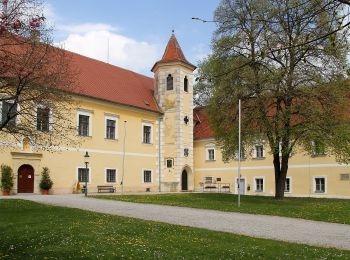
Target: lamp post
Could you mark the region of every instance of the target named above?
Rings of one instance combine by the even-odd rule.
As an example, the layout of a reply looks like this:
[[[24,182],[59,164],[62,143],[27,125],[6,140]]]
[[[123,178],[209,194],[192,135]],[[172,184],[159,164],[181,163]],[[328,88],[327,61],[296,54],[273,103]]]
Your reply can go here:
[[[87,150],[84,156],[85,170],[86,168],[85,175],[85,197],[87,197],[87,192],[88,176],[88,168],[90,156],[89,155]]]

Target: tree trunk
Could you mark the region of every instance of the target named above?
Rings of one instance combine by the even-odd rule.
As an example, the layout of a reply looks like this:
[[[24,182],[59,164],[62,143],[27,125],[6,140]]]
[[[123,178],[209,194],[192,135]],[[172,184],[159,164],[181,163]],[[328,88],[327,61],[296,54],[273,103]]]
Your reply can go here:
[[[281,201],[284,197],[285,184],[288,168],[289,156],[282,156],[282,160],[280,162],[280,157],[278,153],[274,154],[274,158],[273,162],[274,164],[275,178],[275,198]]]

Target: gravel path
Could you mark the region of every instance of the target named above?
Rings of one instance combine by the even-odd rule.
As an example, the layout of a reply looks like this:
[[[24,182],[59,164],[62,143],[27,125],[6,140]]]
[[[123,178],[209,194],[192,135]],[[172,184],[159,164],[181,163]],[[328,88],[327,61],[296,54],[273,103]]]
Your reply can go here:
[[[273,216],[246,214],[180,207],[146,204],[132,203],[90,198],[86,198],[80,195],[52,195],[48,196],[36,195],[32,195],[22,196],[18,195],[9,198],[18,199],[24,199],[46,204],[75,208],[122,216],[162,222],[186,226],[202,228],[211,230],[228,232],[237,234],[241,234],[253,237],[265,238],[324,247],[332,247],[350,250],[350,225],[337,224]]]

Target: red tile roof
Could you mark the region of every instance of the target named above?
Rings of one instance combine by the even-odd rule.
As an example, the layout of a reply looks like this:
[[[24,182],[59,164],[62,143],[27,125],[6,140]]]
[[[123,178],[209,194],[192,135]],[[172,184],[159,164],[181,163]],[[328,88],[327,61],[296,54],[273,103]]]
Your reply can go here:
[[[187,61],[177,40],[174,34],[173,33],[169,40],[166,48],[162,58],[161,60],[157,61],[151,70],[153,72],[158,64],[165,63],[177,62],[181,62],[187,65],[189,65],[194,71],[197,67]]]
[[[153,79],[137,73],[115,66],[96,60],[74,53],[68,52],[71,56],[72,65],[78,72],[77,89],[79,90],[78,94],[92,97],[125,105],[143,109],[156,112],[160,112],[155,99],[154,98],[154,90]]]
[[[210,127],[209,122],[204,110],[204,107],[198,107],[193,110],[194,132],[193,130],[194,140],[196,140],[209,138],[213,138],[215,136],[213,131]]]

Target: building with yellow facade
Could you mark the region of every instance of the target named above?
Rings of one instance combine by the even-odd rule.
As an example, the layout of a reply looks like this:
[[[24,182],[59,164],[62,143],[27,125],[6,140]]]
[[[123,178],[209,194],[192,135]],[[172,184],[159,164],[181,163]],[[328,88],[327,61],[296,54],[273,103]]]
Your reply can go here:
[[[10,165],[14,172],[14,187],[11,193],[39,193],[40,174],[43,167],[49,167],[54,185],[50,193],[74,193],[78,183],[84,184],[87,180],[89,192],[97,192],[97,186],[112,185],[119,191],[136,192],[152,191],[171,192],[183,191],[224,192],[237,192],[237,161],[224,163],[203,109],[193,107],[193,71],[197,68],[186,59],[174,35],[172,35],[161,60],[152,67],[154,79],[133,72],[73,53],[73,62],[79,69],[78,84],[81,92],[71,94],[79,105],[71,116],[76,119],[77,130],[76,134],[81,142],[80,147],[70,146],[55,147],[54,153],[33,149],[27,139],[6,149],[0,149],[0,164]],[[350,166],[338,164],[335,159],[324,154],[306,155],[301,151],[291,158],[286,186],[286,194],[294,196],[350,197]],[[274,195],[274,175],[272,158],[264,142],[256,144],[252,151],[247,152],[246,157],[242,163],[240,193],[252,195]],[[49,129],[50,119],[37,126],[41,129]],[[87,151],[90,156],[88,169],[84,164],[84,155]],[[6,109],[6,102],[2,102],[0,109]]]

